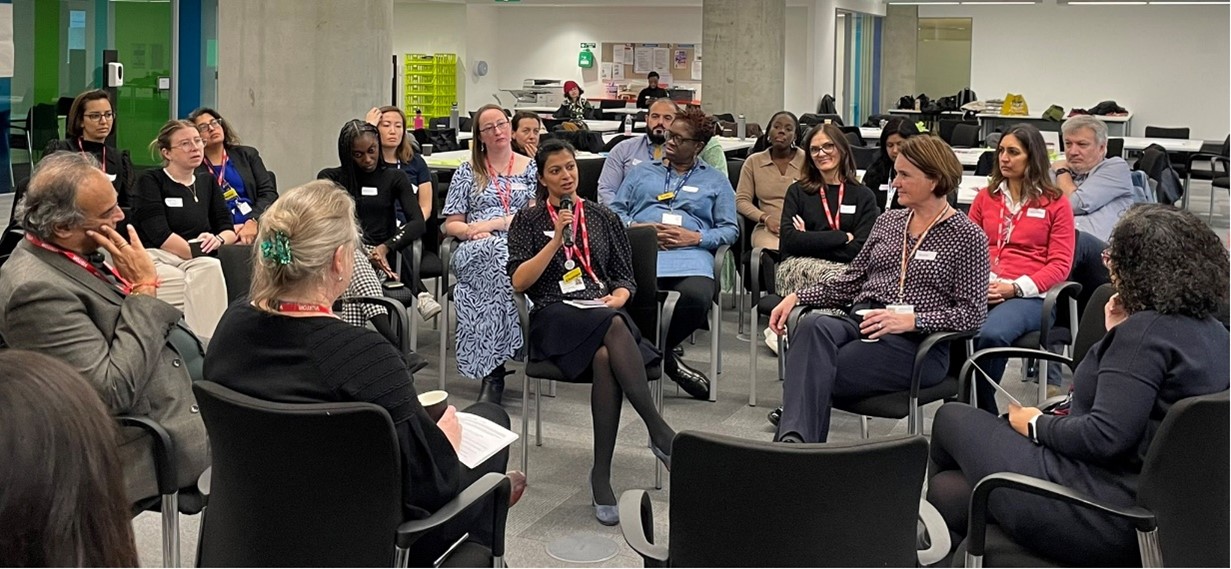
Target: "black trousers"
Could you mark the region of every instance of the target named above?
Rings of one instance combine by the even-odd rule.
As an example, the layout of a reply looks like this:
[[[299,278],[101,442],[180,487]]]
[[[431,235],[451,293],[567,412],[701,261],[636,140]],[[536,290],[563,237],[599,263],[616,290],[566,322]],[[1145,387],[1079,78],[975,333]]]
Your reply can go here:
[[[466,532],[470,534],[468,540],[490,547],[493,541],[492,522],[494,512],[491,500],[485,500],[425,536],[410,549],[410,567],[428,567]],[[459,493],[487,473],[506,473],[510,449],[506,447],[473,469],[460,465]],[[460,411],[482,417],[507,428],[512,424],[508,414],[501,406],[487,402],[478,402]]]
[[[659,289],[679,292],[681,296],[676,308],[666,340],[667,351],[673,349],[697,330],[708,326],[707,316],[713,301],[715,283],[712,278],[697,276],[687,277],[662,277],[658,279]]]

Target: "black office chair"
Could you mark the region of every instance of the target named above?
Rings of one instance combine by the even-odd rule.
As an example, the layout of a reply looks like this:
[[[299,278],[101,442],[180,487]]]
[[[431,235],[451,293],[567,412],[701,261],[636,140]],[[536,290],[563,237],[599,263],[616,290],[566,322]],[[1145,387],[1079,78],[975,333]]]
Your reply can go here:
[[[385,408],[362,402],[303,404],[275,403],[252,398],[206,380],[193,385],[211,439],[212,469],[209,510],[202,523],[199,567],[271,566],[408,566],[409,549],[427,532],[488,500],[492,500],[494,544],[491,549],[466,541],[452,550],[446,565],[502,567],[510,483],[505,475],[488,473],[426,519],[407,521],[403,516],[401,457],[395,428]]]
[[[450,128],[450,117],[434,117],[434,118],[429,119],[427,130],[431,130],[446,129]]]
[[[1107,143],[1107,149],[1105,157],[1107,158],[1116,157],[1123,157],[1124,147],[1124,138],[1108,138]]]
[[[585,199],[596,202],[598,201],[598,181],[603,169],[606,158],[582,158],[577,161],[577,195]]]
[[[954,124],[950,144],[954,147],[974,148],[980,146],[979,133],[980,130],[978,124],[962,123]]]
[[[665,356],[664,343],[680,294],[674,291],[659,291],[657,283],[657,233],[651,227],[634,227],[627,230],[632,252],[632,264],[637,291],[626,304],[626,310],[644,337],[651,338]],[[528,473],[529,423],[529,387],[531,378],[535,379],[535,446],[542,446],[542,380],[578,383],[592,383],[592,377],[589,372],[574,380],[567,379],[559,369],[549,361],[534,362],[528,359],[523,372],[522,427],[522,470]],[[665,357],[658,364],[646,368],[648,380],[657,382],[654,391],[660,414],[662,409],[662,387],[660,379],[664,376]],[[529,346],[529,311],[524,293],[515,293],[514,297],[525,342]],[[661,463],[656,462],[656,487],[661,487]]]
[[[619,143],[630,138],[634,138],[636,135],[617,134],[605,143],[601,151],[602,152],[609,152]]]
[[[868,145],[862,135],[862,132],[858,126],[840,126],[840,130],[844,133],[850,145],[858,147],[863,147]]]
[[[1168,127],[1146,126],[1144,133],[1146,138],[1186,139],[1190,139],[1190,129],[1187,127]],[[1168,156],[1174,168],[1181,178],[1185,178],[1192,161],[1193,153],[1185,152],[1168,152]]]
[[[1140,157],[1133,165],[1133,169],[1146,172],[1150,179],[1154,183],[1155,193],[1159,203],[1174,205],[1182,202],[1186,193],[1182,178],[1174,167],[1169,155],[1161,145],[1151,144],[1142,151]]]
[[[911,385],[907,390],[877,394],[861,398],[833,398],[832,408],[861,415],[861,436],[868,439],[868,418],[873,417],[896,419],[908,418],[908,434],[921,434],[923,430],[923,417],[918,408],[932,402],[955,397],[959,392],[958,376],[953,375],[973,350],[973,339],[978,331],[944,331],[928,334],[917,348],[911,375]],[[950,345],[950,361],[944,379],[930,387],[921,387],[921,376],[923,365],[931,351],[945,345]],[[785,352],[790,349],[790,337],[798,327],[799,319],[813,307],[800,305],[794,308],[788,317],[788,337],[780,352],[780,359],[785,358]],[[965,349],[955,349],[959,345]]]
[[[1064,353],[1070,351],[1079,326],[1078,298],[1082,290],[1082,285],[1072,281],[1064,281],[1050,288],[1045,296],[1040,315],[1040,329],[1026,334],[1013,341],[1013,346],[1042,350],[1061,348]],[[1047,400],[1048,370],[1047,365],[1040,365],[1032,358],[1027,358],[1027,365],[1029,369],[1026,375],[1038,374],[1038,402]],[[1051,318],[1054,310],[1055,318]]]
[[[976,127],[976,134],[978,129],[978,121],[942,119],[938,121],[937,130],[941,139],[953,146],[958,146],[954,141],[954,133],[958,125],[966,124]],[[969,146],[977,146],[977,143]]]
[[[980,155],[974,171],[976,176],[990,176],[995,167],[997,156],[997,152],[991,150]]]
[[[1229,419],[1228,391],[1188,398],[1178,402],[1168,410],[1150,445],[1139,478],[1136,504],[1132,506],[1103,503],[1062,485],[1014,473],[994,473],[979,481],[972,494],[967,539],[958,547],[954,559],[964,558],[966,567],[1001,566],[1048,566],[1056,563],[1041,554],[1018,545],[989,519],[987,507],[992,491],[1008,489],[1056,500],[1131,521],[1137,532],[1138,552],[1143,567],[1223,567],[1231,563],[1229,538],[1228,484],[1231,438],[1226,427]],[[676,446],[675,465],[681,464]]]
[[[1231,135],[1215,150],[1208,152],[1204,150],[1191,156],[1190,163],[1184,185],[1186,189],[1190,187],[1191,178],[1195,177],[1210,179],[1211,183],[1210,201],[1208,218],[1211,222],[1214,208],[1215,188],[1228,189],[1228,178],[1231,174]],[[1208,160],[1210,165],[1209,169],[1196,168],[1192,163],[1200,159]]]
[[[752,248],[748,258],[749,269],[744,281],[750,285],[750,307],[748,315],[750,334],[749,347],[750,373],[749,406],[757,406],[757,384],[759,345],[762,343],[757,341],[756,333],[759,327],[761,315],[768,318],[772,311],[784,298],[777,292],[775,274],[777,263],[782,260],[778,251],[761,247]],[[778,377],[780,381],[784,376],[785,357],[783,356],[785,339],[778,337]],[[745,230],[750,231],[746,223]]]
[[[853,146],[851,150],[857,169],[865,170],[873,164],[879,156],[880,149],[877,147]]]
[[[927,442],[921,435],[903,436],[852,443],[802,444],[790,445],[749,440],[689,430],[678,434],[673,445],[669,533],[666,545],[655,542],[653,506],[645,490],[627,490],[619,500],[621,531],[630,547],[644,558],[646,567],[833,567],[912,566],[939,561],[926,558],[917,550],[916,539],[921,509],[928,533],[936,543],[934,549],[948,550],[948,532],[938,515],[920,497],[920,484],[927,463]]]
[[[218,250],[218,258],[220,262],[228,295],[228,303],[232,303],[239,299],[249,295],[252,272],[252,245],[233,244],[221,246]]]
[[[180,488],[176,479],[178,471],[174,443],[169,434],[161,424],[147,416],[122,415],[115,418],[121,428],[136,428],[150,437],[158,495],[141,498],[130,505],[133,518],[143,512],[160,512],[162,523],[162,548],[163,564],[167,567],[175,568],[180,566],[179,514],[194,515],[202,512],[209,498],[194,485]]]
[[[457,130],[450,128],[445,127],[441,128],[434,128],[426,131],[429,143],[433,145],[433,151],[448,151],[461,150],[462,148],[457,139]]]

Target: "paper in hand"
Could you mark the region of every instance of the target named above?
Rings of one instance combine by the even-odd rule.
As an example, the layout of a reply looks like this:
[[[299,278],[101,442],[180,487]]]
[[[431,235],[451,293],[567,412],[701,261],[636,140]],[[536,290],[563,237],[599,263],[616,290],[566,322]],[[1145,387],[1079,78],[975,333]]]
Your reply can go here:
[[[1020,407],[1024,407],[1024,405],[1005,389],[995,381],[983,370],[977,365],[977,364],[971,363],[977,371],[981,374],[988,384],[990,384],[997,391],[1009,399],[1010,402]]]

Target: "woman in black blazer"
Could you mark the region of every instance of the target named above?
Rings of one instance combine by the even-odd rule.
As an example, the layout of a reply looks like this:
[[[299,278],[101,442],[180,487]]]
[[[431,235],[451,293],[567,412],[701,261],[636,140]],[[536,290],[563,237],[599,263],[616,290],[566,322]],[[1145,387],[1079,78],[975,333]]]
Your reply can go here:
[[[103,90],[91,90],[78,95],[71,105],[66,126],[66,138],[49,141],[43,155],[49,155],[58,151],[89,153],[99,160],[101,168],[111,181],[117,192],[119,205],[123,207],[131,206],[130,198],[135,180],[134,169],[128,152],[107,144],[106,140],[114,129],[116,116],[108,93]]]
[[[274,179],[265,166],[256,148],[239,145],[239,138],[228,122],[215,110],[207,107],[201,107],[190,113],[188,118],[196,127],[205,143],[204,160],[197,170],[198,174],[208,174],[217,181],[224,194],[240,244],[251,244],[257,233],[258,218],[278,197]]]

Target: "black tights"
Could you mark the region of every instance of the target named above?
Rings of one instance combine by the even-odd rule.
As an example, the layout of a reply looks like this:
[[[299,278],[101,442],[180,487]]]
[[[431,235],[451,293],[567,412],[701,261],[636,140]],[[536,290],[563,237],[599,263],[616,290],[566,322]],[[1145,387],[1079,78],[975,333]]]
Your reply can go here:
[[[625,396],[645,423],[655,446],[669,455],[674,432],[666,423],[656,409],[649,387],[641,352],[622,316],[617,316],[612,319],[601,346],[595,354],[593,361],[593,383],[591,393],[591,405],[594,435],[594,464],[591,476],[595,499],[601,504],[616,505],[616,498],[610,484],[610,471],[618,430],[622,404]]]

